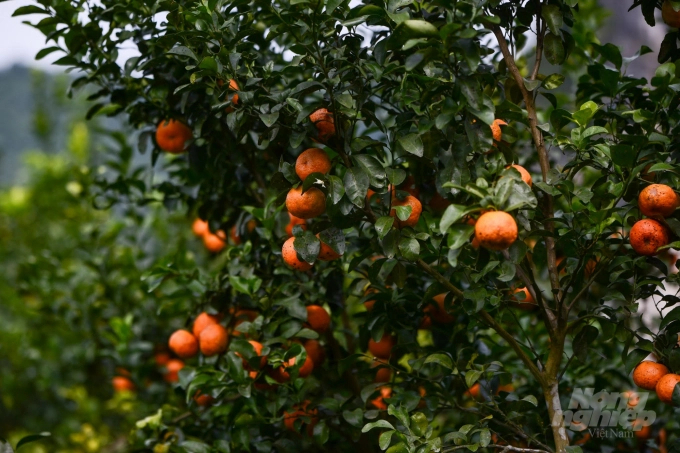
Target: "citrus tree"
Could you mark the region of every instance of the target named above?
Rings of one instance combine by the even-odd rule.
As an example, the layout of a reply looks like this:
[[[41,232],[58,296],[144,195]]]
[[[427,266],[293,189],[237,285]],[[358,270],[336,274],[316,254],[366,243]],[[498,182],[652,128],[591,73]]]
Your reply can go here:
[[[454,0],[448,1],[244,0],[89,2],[42,0],[14,13],[45,15],[34,24],[51,42],[37,57],[60,51],[57,63],[76,71],[72,88],[98,86],[88,116],[123,114],[138,131],[135,144],[147,163],[135,165],[126,146],[98,171],[97,207],[136,206],[125,215],[144,216],[156,204],[187,213],[187,222],[213,259],[202,267],[191,260],[159,258],[154,267],[138,276],[159,305],[129,304],[139,314],[127,321],[132,335],[164,347],[121,364],[113,383],[116,390],[144,392],[140,380],[152,379],[150,363],[159,363],[171,385],[158,411],[139,421],[129,439],[134,451],[172,452],[289,451],[522,451],[531,452],[680,450],[666,435],[679,427],[671,406],[680,403],[679,314],[673,248],[680,230],[676,209],[678,109],[677,33],[669,33],[660,48],[623,57],[615,45],[596,42],[592,23],[603,14],[592,0]],[[659,416],[653,425],[627,420],[624,438],[593,435],[597,423],[565,422],[564,412],[572,392],[588,387],[626,394],[628,406],[635,406],[630,371],[637,386],[652,393],[647,406]],[[625,5],[653,25],[659,7],[668,25],[679,26],[680,1],[636,0]],[[661,64],[650,81],[627,72],[630,61],[654,50]],[[132,47],[139,53],[119,65],[119,50]],[[641,323],[640,301],[645,301],[653,322]],[[172,318],[162,333],[157,328],[160,316]]]

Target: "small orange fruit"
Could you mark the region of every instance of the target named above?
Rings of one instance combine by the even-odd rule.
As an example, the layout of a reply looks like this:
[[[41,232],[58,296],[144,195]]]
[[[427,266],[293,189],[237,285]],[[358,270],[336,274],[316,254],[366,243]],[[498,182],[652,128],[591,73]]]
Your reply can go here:
[[[667,217],[673,214],[673,213],[678,206],[680,201],[674,190],[669,186],[662,184],[652,184],[643,189],[640,194],[638,200],[638,206],[642,214],[648,217]]]
[[[376,373],[374,381],[376,383],[386,383],[390,381],[391,379],[391,373],[392,375],[390,368],[385,367],[381,367]]]
[[[537,306],[536,302],[530,292],[526,287],[521,287],[523,288],[518,288],[514,290],[514,294],[518,295],[517,299],[523,298],[523,300],[519,300],[519,307],[523,309],[532,309]]]
[[[290,374],[284,369],[289,368],[294,366],[297,358],[293,357],[283,364],[284,365],[272,371],[271,376],[273,379],[280,383],[287,383],[290,379]],[[314,368],[314,363],[312,358],[308,355],[305,361],[298,371],[298,376],[302,378],[306,378],[312,373]]]
[[[312,173],[316,173],[327,174],[331,169],[331,162],[325,151],[319,148],[311,148],[302,152],[296,159],[295,170],[299,178],[303,181]]]
[[[242,241],[236,224],[234,224],[230,230],[230,238],[235,245],[241,245]],[[249,233],[251,233],[257,227],[257,223],[253,218],[247,222],[246,227]]]
[[[481,395],[481,386],[479,383],[475,383],[472,387],[471,386],[467,392],[466,390],[466,394],[476,400],[480,399]]]
[[[179,381],[178,373],[185,365],[183,361],[176,359],[171,359],[166,366],[166,372],[164,376],[164,380],[171,383]]]
[[[396,339],[391,335],[387,334],[383,334],[381,340],[377,342],[371,338],[368,343],[368,350],[376,357],[383,359],[387,359],[390,357],[392,349],[396,343]]]
[[[326,209],[326,199],[324,193],[316,187],[312,187],[302,194],[302,186],[291,189],[288,193],[286,199],[286,207],[291,214],[299,218],[306,219],[311,219],[322,215]]]
[[[674,10],[672,5],[669,0],[664,0],[662,7],[662,18],[663,22],[672,28],[680,28],[680,12]]]
[[[664,365],[660,363],[649,361],[642,361],[635,369],[633,373],[633,382],[639,387],[648,390],[655,390],[658,382],[664,376],[670,373],[669,369]]]
[[[112,384],[115,392],[122,392],[126,391],[131,392],[135,390],[135,386],[131,380],[127,377],[120,376],[116,376],[112,378]]]
[[[256,341],[250,340],[249,342],[253,348],[255,352],[256,356],[260,357],[260,369],[266,365],[266,357],[261,357],[261,356],[263,348],[262,344]],[[245,370],[251,370],[249,362],[244,358],[242,358],[243,366]],[[240,357],[240,353],[235,354]]]
[[[198,237],[202,237],[206,234],[209,233],[209,229],[208,222],[204,221],[199,218],[197,218],[192,225],[192,230],[194,234]]]
[[[197,405],[203,407],[209,406],[213,404],[214,400],[214,399],[211,395],[207,394],[202,394],[200,390],[195,393],[195,394],[193,398]]]
[[[157,366],[165,366],[171,359],[170,354],[166,352],[158,352],[154,355],[154,359]]]
[[[195,337],[199,338],[200,334],[204,329],[210,325],[217,324],[222,319],[222,315],[211,315],[205,312],[203,312],[198,315],[194,321],[192,332]]]
[[[329,245],[325,243],[320,239],[319,234],[316,234],[317,238],[319,238],[320,242],[320,251],[318,257],[319,260],[324,261],[332,261],[338,259],[341,255],[334,250]]]
[[[388,406],[384,399],[391,398],[392,394],[392,388],[385,386],[380,388],[380,396],[379,396],[372,400],[370,400],[370,404],[374,407],[379,410],[387,410]]]
[[[492,132],[493,140],[496,142],[500,142],[502,139],[502,131],[501,126],[506,126],[508,123],[503,120],[499,119],[495,119],[490,127]]]
[[[311,121],[315,126],[318,132],[318,137],[323,143],[335,134],[334,115],[324,108],[321,108],[312,113],[309,117]]]
[[[226,351],[228,343],[228,334],[226,329],[220,324],[211,324],[202,330],[199,337],[200,351],[206,356],[211,356],[224,353]]]
[[[171,119],[162,121],[158,125],[156,133],[156,141],[161,149],[172,154],[178,154],[186,151],[185,142],[191,139],[193,135],[190,128],[180,121]]]
[[[290,431],[295,432],[295,423],[298,418],[303,417],[309,417],[309,422],[302,421],[304,426],[306,423],[306,432],[309,437],[313,436],[313,430],[319,420],[316,416],[318,413],[318,409],[307,409],[310,402],[309,400],[305,400],[301,405],[294,405],[293,407],[294,411],[290,412],[284,412],[284,426]]]
[[[304,261],[299,258],[297,253],[294,248],[294,242],[295,238],[291,237],[284,242],[282,249],[282,256],[285,263],[293,269],[301,271],[306,271],[312,268],[311,264]]]
[[[661,401],[668,404],[672,404],[672,398],[675,387],[680,381],[680,375],[674,374],[667,374],[658,381],[656,388],[657,395]]]
[[[306,351],[308,356],[312,359],[315,366],[319,366],[325,361],[326,355],[325,350],[318,340],[310,339],[304,342],[303,346]]]
[[[213,253],[218,253],[223,250],[226,244],[226,236],[223,230],[219,230],[214,234],[209,232],[204,235],[203,238],[204,245],[209,252]]]
[[[229,84],[229,89],[234,91],[238,91],[239,87],[237,83],[234,79],[230,79]],[[239,96],[236,92],[232,97],[231,101],[234,106],[238,105],[239,100]]]
[[[666,246],[669,242],[669,238],[668,233],[664,225],[653,219],[643,219],[634,224],[630,231],[629,237],[630,243],[635,252],[644,256],[652,256],[656,254],[659,247]]]
[[[435,301],[437,305],[430,304],[426,305],[423,310],[425,314],[424,322],[420,328],[427,328],[432,321],[441,324],[448,324],[454,322],[456,318],[448,313],[445,307],[446,292],[433,297],[433,301]]]
[[[325,333],[329,329],[331,322],[330,316],[326,310],[322,307],[318,305],[311,305],[306,307],[308,320],[307,321],[311,329],[320,334]]]
[[[410,195],[401,200],[395,198],[391,201],[393,207],[389,215],[395,218],[394,224],[399,228],[408,227],[412,227],[417,224],[422,212],[422,203],[415,197]],[[398,206],[411,206],[411,212],[408,218],[402,221],[397,216],[396,210],[393,208]]]
[[[517,239],[518,233],[517,224],[511,215],[502,211],[492,211],[484,213],[480,216],[475,225],[475,237],[479,242],[480,245],[488,249],[498,251],[507,249]]]
[[[293,230],[294,226],[299,225],[300,225],[303,230],[307,230],[308,228],[307,224],[305,219],[302,219],[295,216],[289,213],[290,222],[286,225],[286,232],[289,237],[293,236]]]
[[[512,164],[511,167],[516,169],[520,174],[521,175],[521,179],[530,187],[532,187],[532,178],[528,171],[524,168],[524,167],[517,164]]]
[[[194,356],[198,353],[198,341],[194,335],[186,330],[176,330],[171,336],[169,340],[169,347],[178,357],[185,358],[190,358]]]

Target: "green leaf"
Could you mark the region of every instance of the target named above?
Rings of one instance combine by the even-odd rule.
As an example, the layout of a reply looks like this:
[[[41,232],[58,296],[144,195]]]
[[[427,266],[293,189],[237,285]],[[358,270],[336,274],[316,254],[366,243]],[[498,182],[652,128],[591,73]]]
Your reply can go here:
[[[547,25],[551,33],[558,35],[563,24],[563,17],[561,12],[559,6],[555,5],[543,5],[542,7],[541,14]]]
[[[388,232],[389,232],[393,225],[394,221],[394,217],[388,216],[384,216],[377,219],[375,224],[375,228],[379,238],[383,239]]]
[[[16,446],[16,450],[19,450],[20,447],[24,445],[35,441],[42,440],[46,438],[51,436],[51,432],[42,432],[38,434],[34,434],[26,436],[19,440],[19,441]]]
[[[399,220],[403,221],[407,220],[410,216],[412,211],[412,207],[410,206],[394,206],[393,208],[396,212],[396,214]]]
[[[369,431],[375,428],[385,428],[394,430],[394,428],[392,424],[391,424],[386,420],[377,420],[379,421],[369,423],[365,425],[362,429],[362,433],[368,432]]]
[[[465,377],[465,382],[467,387],[469,388],[471,387],[478,381],[482,374],[482,372],[478,370],[470,370],[466,372]]]
[[[435,363],[449,369],[453,369],[453,362],[451,358],[447,354],[443,353],[436,353],[428,356],[424,362],[425,364],[430,363]]]
[[[346,410],[342,412],[343,418],[351,425],[357,427],[361,427],[363,420],[363,411],[360,407],[352,411]]]
[[[632,372],[639,363],[649,355],[649,351],[641,349],[634,349],[628,353],[624,360],[626,368],[626,372],[628,373]]]
[[[352,167],[346,171],[344,178],[344,183],[345,193],[353,204],[360,208],[363,208],[370,181],[369,177],[365,170],[359,167]]]
[[[561,65],[565,58],[565,51],[563,43],[561,38],[552,33],[548,33],[544,38],[544,54],[549,63],[556,65]]]
[[[329,182],[329,194],[331,201],[334,205],[338,203],[342,198],[344,196],[345,192],[344,186],[342,181],[339,177],[332,175],[328,175],[327,178]]]
[[[397,407],[392,404],[388,405],[388,414],[394,416],[407,428],[410,426],[410,419],[407,412],[405,408],[401,407]]]
[[[423,157],[424,146],[421,137],[417,134],[410,134],[399,138],[398,141],[402,148],[406,151],[419,157]]]
[[[319,239],[324,243],[331,247],[334,251],[340,255],[344,255],[346,246],[345,237],[344,233],[339,229],[335,227],[331,227],[324,230],[319,233]]]
[[[448,206],[442,216],[440,223],[440,232],[445,235],[451,225],[461,220],[468,212],[467,207],[463,205],[457,205],[453,204]]]
[[[563,84],[565,80],[565,76],[561,74],[555,73],[547,77],[543,80],[542,85],[545,89],[551,90],[555,89],[559,87]]]
[[[392,437],[395,432],[395,430],[388,430],[390,431],[385,431],[380,435],[379,440],[379,446],[381,450],[384,450],[388,448],[391,442]]]
[[[302,235],[295,238],[294,243],[294,247],[296,251],[304,261],[313,264],[317,259],[320,249],[320,240],[310,231],[304,231]]]
[[[258,115],[268,129],[270,127],[274,124],[275,124],[279,116],[279,112],[274,112],[276,113],[263,114]]]
[[[23,6],[16,9],[12,15],[12,17],[33,14],[51,14],[44,9],[34,5],[26,5],[28,6]]]
[[[403,257],[410,261],[414,261],[419,258],[420,250],[420,245],[417,239],[413,238],[402,238],[399,243],[399,249]]]
[[[577,123],[582,126],[586,126],[590,120],[592,118],[599,108],[594,102],[590,101],[584,103],[578,111],[573,113],[572,116]]]
[[[196,61],[198,61],[198,59],[192,50],[187,47],[183,46],[176,46],[167,52],[168,54],[189,57]]]
[[[184,450],[185,452],[190,453],[210,453],[211,447],[207,444],[197,441],[183,441],[180,445]]]
[[[386,172],[379,160],[371,155],[363,154],[354,156],[354,159],[367,173],[370,179],[370,185],[376,188],[381,188],[385,186]]]
[[[628,145],[621,144],[617,144],[610,147],[610,151],[613,163],[620,166],[624,168],[632,168],[636,161],[637,155],[635,151],[632,146]]]

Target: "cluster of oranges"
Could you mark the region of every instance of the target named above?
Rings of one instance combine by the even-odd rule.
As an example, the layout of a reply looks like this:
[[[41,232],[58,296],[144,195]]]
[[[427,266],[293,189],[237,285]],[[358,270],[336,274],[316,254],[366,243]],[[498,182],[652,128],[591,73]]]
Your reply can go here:
[[[207,222],[199,218],[196,218],[192,225],[192,231],[197,237],[201,238],[207,250],[213,253],[218,253],[222,251],[226,245],[227,239],[225,232],[223,230],[219,230],[214,233],[211,232]],[[229,238],[234,245],[238,245],[243,243],[236,224],[234,224],[230,230]],[[257,227],[257,223],[253,218],[246,223],[246,228],[250,234]]]
[[[638,254],[646,256],[652,256],[656,254],[659,247],[663,247],[669,243],[669,234],[666,225],[662,222],[664,218],[670,216],[680,204],[680,200],[674,190],[669,186],[662,184],[651,184],[642,190],[638,198],[638,205],[640,212],[648,218],[637,221],[630,230],[630,243],[632,247]]]
[[[660,363],[652,361],[642,361],[635,369],[633,373],[633,381],[639,387],[647,390],[656,391],[657,395],[661,401],[667,404],[672,404],[672,397],[675,386],[680,382],[680,375],[674,374],[664,365]]]

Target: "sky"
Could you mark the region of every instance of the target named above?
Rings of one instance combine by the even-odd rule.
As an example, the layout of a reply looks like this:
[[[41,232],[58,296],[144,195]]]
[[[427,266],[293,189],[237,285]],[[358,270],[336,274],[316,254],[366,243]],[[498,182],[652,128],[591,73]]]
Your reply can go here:
[[[49,55],[38,62],[34,58],[37,52],[45,47],[45,39],[41,32],[22,22],[30,19],[33,23],[42,16],[35,15],[12,17],[13,12],[21,6],[30,4],[30,0],[11,0],[0,3],[0,42],[4,43],[0,47],[0,70],[4,70],[16,64],[21,64],[33,67],[62,71],[60,67],[51,67],[51,63],[61,56],[57,53]]]

